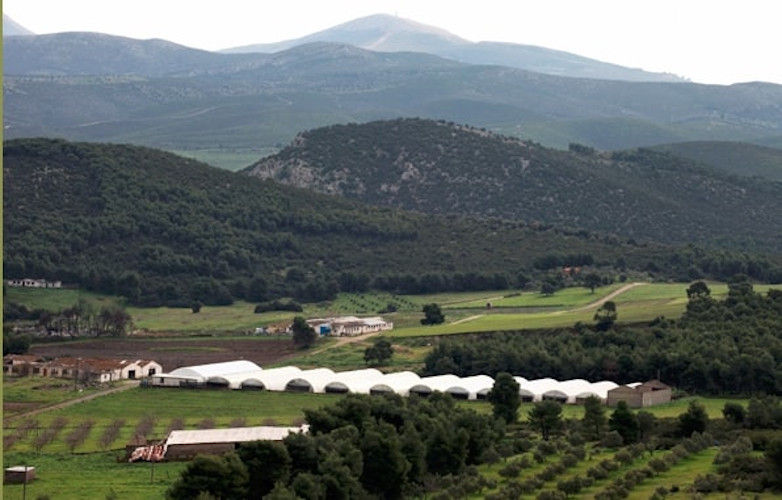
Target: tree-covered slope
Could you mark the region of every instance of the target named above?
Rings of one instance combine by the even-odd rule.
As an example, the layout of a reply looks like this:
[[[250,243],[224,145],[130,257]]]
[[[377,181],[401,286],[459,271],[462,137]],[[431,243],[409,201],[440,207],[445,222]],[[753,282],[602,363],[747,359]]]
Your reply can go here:
[[[602,153],[583,148],[582,152],[565,152],[463,126],[427,120],[406,119],[325,127],[301,134],[290,146],[248,168],[251,175],[380,204],[438,214],[453,213],[540,221],[564,226],[617,233],[629,237],[675,243],[695,243],[738,248],[782,251],[782,184],[727,175],[680,158],[648,150]]]
[[[589,254],[599,263],[612,264],[620,260],[636,270],[653,260],[664,275],[684,274],[695,258],[690,250],[680,254],[664,246],[627,244],[611,236],[566,232],[518,223],[424,216],[333,197],[221,170],[164,152],[133,146],[78,143],[44,139],[7,141],[4,146],[4,268],[6,278],[45,277],[126,296],[143,303],[185,303],[192,298],[217,303],[243,296],[252,277],[262,277],[272,293],[296,293],[306,299],[320,299],[334,293],[339,273],[352,272],[373,278],[404,275],[414,282],[423,274],[452,275],[459,273],[512,276],[545,255]],[[469,288],[475,279],[467,277],[460,286]]]
[[[744,176],[757,176],[776,181],[782,181],[782,149],[740,142],[720,141],[696,141],[691,142],[667,144],[656,146],[652,149],[668,152],[707,165],[711,166],[732,174]]]

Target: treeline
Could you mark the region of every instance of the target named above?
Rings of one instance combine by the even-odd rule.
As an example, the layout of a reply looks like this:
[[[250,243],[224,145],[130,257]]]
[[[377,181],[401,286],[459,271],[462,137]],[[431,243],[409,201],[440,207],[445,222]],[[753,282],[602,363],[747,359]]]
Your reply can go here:
[[[330,406],[317,410],[305,410],[310,434],[292,434],[281,442],[257,442],[240,446],[237,454],[222,458],[197,458],[168,491],[170,499],[195,499],[202,491],[219,498],[261,498],[272,492],[275,498],[397,498],[421,496],[426,482],[439,477],[461,475],[470,466],[481,462],[485,452],[492,450],[504,435],[504,424],[490,416],[480,415],[471,410],[459,408],[451,397],[438,393],[426,399],[401,397],[397,395],[375,397],[350,395]]]
[[[30,309],[25,305],[12,302],[4,303],[3,322],[11,322],[23,320],[34,323],[35,327],[50,335],[66,335],[74,337],[83,336],[110,336],[117,337],[126,335],[132,328],[132,318],[126,310],[117,304],[109,304],[98,307],[86,300],[79,300],[73,306],[65,308],[59,311],[52,311],[44,309]]]
[[[731,283],[726,299],[716,300],[700,287],[694,287],[702,291],[692,293],[685,313],[679,322],[660,318],[645,326],[614,327],[605,332],[584,324],[571,328],[529,333],[507,332],[442,340],[425,359],[425,375],[452,373],[462,376],[508,372],[530,379],[548,377],[559,379],[583,378],[591,381],[606,380],[627,383],[658,377],[680,390],[711,394],[743,394],[756,393],[779,394],[782,390],[782,291],[772,289],[767,294],[756,293],[748,282]],[[621,320],[622,310],[620,304],[616,310]]]

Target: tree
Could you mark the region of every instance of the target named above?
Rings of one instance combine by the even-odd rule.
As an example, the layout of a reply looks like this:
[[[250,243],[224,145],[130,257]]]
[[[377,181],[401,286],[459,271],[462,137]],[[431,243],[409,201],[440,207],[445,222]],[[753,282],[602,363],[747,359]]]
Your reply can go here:
[[[696,281],[690,285],[686,291],[688,299],[706,298],[710,296],[710,290],[706,284],[702,281]]]
[[[778,488],[782,487],[782,439],[775,437],[766,445],[765,456],[766,461],[769,467],[769,478],[774,486]]]
[[[657,423],[657,419],[654,414],[646,411],[640,411],[635,415],[638,423],[639,435],[639,440],[643,440],[650,436],[655,427]]]
[[[287,482],[290,476],[291,466],[291,459],[285,446],[281,442],[267,441],[256,441],[243,444],[238,448],[238,456],[246,467],[248,475],[248,493],[250,498],[261,498],[272,490],[277,482]]]
[[[310,326],[302,316],[296,316],[293,320],[291,328],[293,333],[293,341],[295,345],[304,348],[309,348],[317,339],[317,334],[314,329]]]
[[[503,372],[496,375],[494,386],[488,394],[488,401],[492,404],[494,416],[501,418],[508,423],[516,422],[518,409],[520,407],[521,401],[518,382],[508,373]]]
[[[206,493],[215,498],[244,498],[247,494],[248,473],[244,465],[235,453],[231,453],[222,457],[208,456],[198,456],[189,464],[181,474],[179,479],[167,490],[167,498],[174,500],[189,500],[197,497],[202,493]]]
[[[596,312],[594,318],[596,322],[596,328],[601,331],[605,331],[612,328],[617,318],[617,313],[616,304],[612,301],[605,301]]]
[[[264,278],[260,277],[256,277],[251,280],[246,293],[246,299],[250,302],[259,302],[263,301],[267,299],[268,287],[268,283]]]
[[[545,400],[538,403],[529,411],[528,418],[529,422],[532,427],[540,432],[544,440],[548,440],[552,434],[558,431],[562,426],[562,419],[561,415],[562,409],[561,404],[555,401],[549,400]]]
[[[618,432],[622,437],[624,444],[635,443],[638,439],[638,422],[635,416],[630,410],[625,401],[620,401],[617,405],[609,420],[609,426],[610,430]]]
[[[581,421],[584,429],[593,439],[598,440],[601,438],[602,431],[606,424],[605,407],[600,399],[595,396],[589,396],[584,403],[584,416]]]
[[[401,490],[410,467],[404,455],[398,434],[393,426],[383,421],[367,428],[361,440],[361,449],[363,457],[363,468],[361,476],[361,481],[365,489],[371,493],[375,493],[387,498],[397,498],[401,496]]]
[[[201,302],[196,300],[191,303],[191,309],[192,313],[199,313],[202,307],[202,303]]]
[[[600,286],[602,283],[602,278],[596,273],[589,273],[584,276],[583,281],[585,287],[590,288],[592,294],[594,292],[596,287]]]
[[[443,314],[439,305],[435,303],[423,305],[423,313],[425,314],[425,318],[421,319],[421,325],[431,325],[440,324],[444,322],[445,318]]]
[[[722,413],[726,421],[730,422],[737,425],[743,424],[746,416],[746,411],[744,407],[740,404],[735,402],[726,402],[722,410]]]
[[[376,366],[380,366],[384,364],[389,360],[390,360],[393,354],[393,349],[391,343],[384,339],[382,339],[377,341],[371,346],[366,349],[364,355],[365,364],[372,364]]]
[[[12,354],[24,354],[28,352],[31,341],[29,337],[24,335],[14,335],[4,332],[3,339],[3,355]]]
[[[556,286],[551,283],[547,281],[541,284],[541,293],[546,296],[550,296],[554,294],[556,291]]]
[[[679,434],[684,437],[689,437],[695,432],[703,433],[707,427],[708,421],[708,416],[703,405],[695,401],[691,401],[688,407],[688,410],[679,416],[678,421],[678,426]]]

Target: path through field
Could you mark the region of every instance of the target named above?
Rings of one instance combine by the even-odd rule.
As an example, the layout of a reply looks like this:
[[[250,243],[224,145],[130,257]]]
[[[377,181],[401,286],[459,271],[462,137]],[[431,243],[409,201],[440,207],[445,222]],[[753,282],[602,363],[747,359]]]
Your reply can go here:
[[[457,320],[450,323],[452,325],[454,325],[474,320],[484,316],[484,314],[479,314]]]
[[[621,294],[622,294],[635,287],[647,284],[643,282],[632,282],[634,283],[627,284],[595,301],[580,307],[558,312],[561,313],[566,313],[579,312],[599,307],[610,300]]]
[[[87,401],[103,396],[131,389],[139,386],[139,381],[133,381],[129,380],[123,382],[119,386],[90,394],[89,395],[51,405],[37,408],[37,409],[4,418],[4,422],[9,422],[21,418],[28,418],[44,412],[64,408],[79,403]]]

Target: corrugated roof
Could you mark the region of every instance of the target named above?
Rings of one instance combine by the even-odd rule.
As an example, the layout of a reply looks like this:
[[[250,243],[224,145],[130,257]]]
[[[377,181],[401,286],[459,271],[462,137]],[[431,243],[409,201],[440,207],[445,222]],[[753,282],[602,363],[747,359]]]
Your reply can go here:
[[[308,432],[308,426],[296,427],[257,426],[259,427],[248,427],[226,428],[195,430],[177,430],[171,431],[166,441],[165,445],[206,444],[231,443],[258,441],[278,441],[283,439],[291,433]]]

